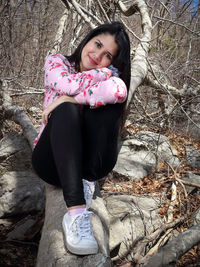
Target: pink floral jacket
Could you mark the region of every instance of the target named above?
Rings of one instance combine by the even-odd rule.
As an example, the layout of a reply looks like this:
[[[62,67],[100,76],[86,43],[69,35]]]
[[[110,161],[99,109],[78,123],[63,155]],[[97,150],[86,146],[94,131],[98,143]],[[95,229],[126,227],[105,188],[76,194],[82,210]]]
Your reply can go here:
[[[48,55],[44,66],[45,72],[44,82],[45,86],[45,95],[44,99],[43,110],[57,98],[62,95],[66,95],[73,96],[78,103],[82,105],[90,105],[91,108],[96,108],[102,105],[110,104],[121,103],[125,101],[127,96],[127,91],[125,83],[118,77],[110,76],[110,71],[106,68],[95,69],[78,73],[76,71],[74,65],[69,62],[63,55],[59,54]],[[39,134],[34,142],[34,146],[37,143],[45,127],[43,122]]]

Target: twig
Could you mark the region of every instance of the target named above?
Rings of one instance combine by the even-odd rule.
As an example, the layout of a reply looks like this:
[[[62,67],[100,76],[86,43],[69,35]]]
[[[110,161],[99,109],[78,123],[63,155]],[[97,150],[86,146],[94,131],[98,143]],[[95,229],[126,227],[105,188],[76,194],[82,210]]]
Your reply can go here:
[[[176,178],[177,181],[189,186],[200,188],[200,184],[193,183],[182,180],[178,178]]]
[[[130,29],[124,21],[122,18],[121,20],[126,28],[138,41],[143,42],[147,42],[142,40]]]
[[[199,129],[200,129],[200,126],[195,123],[193,119],[191,119],[189,115],[187,113],[183,108],[182,105],[180,105],[176,98],[175,98],[167,88],[165,88],[161,82],[157,77],[157,76],[154,71],[152,67],[150,62],[149,61],[147,57],[146,59],[151,69],[151,71],[157,82],[160,84],[161,88],[163,88],[163,90],[164,90],[174,99],[177,106],[180,107],[183,112],[190,121]],[[172,113],[174,110],[174,109],[170,112]]]
[[[105,11],[100,1],[98,0],[97,1],[99,6],[107,21],[110,22],[110,20]]]
[[[165,21],[167,21],[173,24],[180,26],[184,28],[190,32],[196,35],[200,36],[200,33],[198,32],[193,31],[186,26],[182,24],[169,19],[163,18],[155,15],[152,17]]]
[[[176,181],[182,186],[186,199],[188,196],[188,195],[184,185],[180,179],[176,178],[175,177]]]
[[[21,93],[16,93],[10,94],[11,98],[13,96],[20,96],[24,95],[37,94],[44,94],[44,92],[34,92],[29,91]]]

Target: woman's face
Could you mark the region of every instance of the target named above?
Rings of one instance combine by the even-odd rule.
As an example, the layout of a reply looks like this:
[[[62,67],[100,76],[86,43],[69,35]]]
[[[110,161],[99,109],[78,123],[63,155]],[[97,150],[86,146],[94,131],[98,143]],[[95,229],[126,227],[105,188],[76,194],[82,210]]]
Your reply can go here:
[[[82,51],[81,57],[80,68],[81,72],[84,71],[105,67],[107,67],[111,64],[112,60],[117,53],[118,49],[118,46],[115,41],[114,36],[113,36],[108,33],[98,35],[91,39],[84,47]]]

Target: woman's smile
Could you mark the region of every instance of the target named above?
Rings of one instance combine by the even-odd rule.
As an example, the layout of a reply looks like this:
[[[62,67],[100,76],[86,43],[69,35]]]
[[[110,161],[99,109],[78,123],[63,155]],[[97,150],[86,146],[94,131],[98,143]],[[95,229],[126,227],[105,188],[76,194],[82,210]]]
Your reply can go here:
[[[96,65],[97,65],[99,64],[95,61],[94,61],[92,57],[88,56],[89,60],[91,63],[91,64]]]

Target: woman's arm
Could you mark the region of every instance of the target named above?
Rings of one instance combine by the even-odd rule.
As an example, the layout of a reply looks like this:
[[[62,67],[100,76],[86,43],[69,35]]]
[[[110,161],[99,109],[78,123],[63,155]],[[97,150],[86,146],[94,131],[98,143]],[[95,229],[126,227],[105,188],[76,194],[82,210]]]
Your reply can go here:
[[[68,96],[64,95],[60,97],[55,100],[49,105],[47,107],[43,112],[42,115],[42,122],[46,125],[48,121],[48,118],[50,114],[56,107],[62,103],[66,102],[70,102],[75,104],[79,103],[72,97],[70,97]]]
[[[88,88],[74,97],[75,100],[80,104],[89,105],[94,108],[98,107],[102,105],[110,104],[121,103],[125,101],[127,97],[127,89],[125,83],[119,78],[115,77],[111,77],[109,80],[98,82],[89,88]]]
[[[54,54],[56,55],[51,55],[47,57],[45,64],[45,86],[46,90],[53,90],[57,91],[60,95],[64,94],[68,95],[73,96],[83,91],[91,86],[97,82],[104,81],[110,78],[112,74],[112,70],[107,68],[95,69],[88,71],[72,74],[72,67],[68,61],[65,57],[59,54]]]

